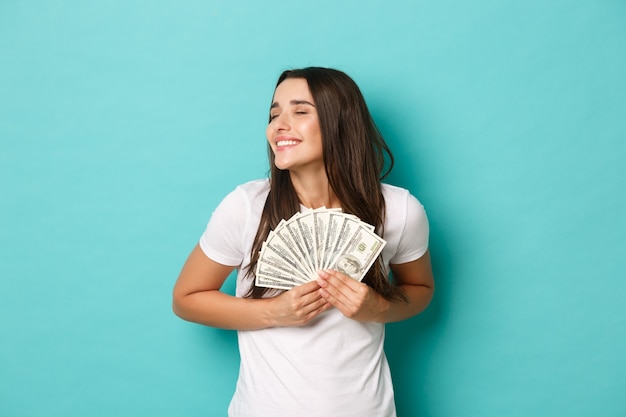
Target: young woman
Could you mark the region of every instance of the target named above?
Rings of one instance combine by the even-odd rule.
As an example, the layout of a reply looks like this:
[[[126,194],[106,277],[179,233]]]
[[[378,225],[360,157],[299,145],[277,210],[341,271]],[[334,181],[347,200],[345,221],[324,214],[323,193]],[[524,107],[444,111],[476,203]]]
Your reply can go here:
[[[241,184],[226,197],[215,210],[204,233],[185,264],[175,285],[173,296],[173,311],[183,319],[209,326],[237,330],[241,360],[239,379],[229,409],[229,416],[334,416],[395,416],[393,389],[388,365],[383,349],[385,323],[407,319],[425,310],[432,297],[434,286],[428,249],[428,225],[424,207],[406,190],[380,182],[393,166],[393,158],[372,119],[358,86],[343,72],[326,68],[312,67],[286,71],[279,77],[270,108],[269,122],[266,133],[269,146],[270,178]],[[255,287],[254,273],[262,243],[281,220],[307,208],[339,208],[374,226],[387,243],[381,255],[361,282],[335,270],[320,270],[316,280],[286,291]],[[235,298],[220,291],[225,279],[236,268],[238,272]],[[389,155],[389,169],[385,170],[385,154]]]

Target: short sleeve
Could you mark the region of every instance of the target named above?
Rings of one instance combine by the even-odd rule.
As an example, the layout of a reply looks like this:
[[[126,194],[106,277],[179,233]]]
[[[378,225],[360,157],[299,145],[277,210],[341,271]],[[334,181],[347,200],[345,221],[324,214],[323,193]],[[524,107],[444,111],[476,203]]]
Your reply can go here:
[[[246,195],[241,189],[237,188],[225,197],[213,212],[206,228],[199,241],[199,245],[207,257],[221,264],[231,266],[240,266],[244,258],[243,246],[242,243],[244,235],[249,208],[249,202]]]
[[[429,225],[427,215],[423,205],[412,195],[407,193],[406,199],[405,216],[404,226],[401,232],[396,252],[390,260],[390,264],[398,264],[410,262],[420,258],[428,250],[429,236]]]

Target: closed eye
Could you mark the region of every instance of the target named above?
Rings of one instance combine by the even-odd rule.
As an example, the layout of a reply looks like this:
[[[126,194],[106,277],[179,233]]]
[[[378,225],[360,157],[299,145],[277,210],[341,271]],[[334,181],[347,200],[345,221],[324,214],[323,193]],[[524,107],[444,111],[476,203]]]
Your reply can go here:
[[[280,114],[281,113],[275,112],[271,113],[270,112],[269,118],[270,122],[277,118]]]

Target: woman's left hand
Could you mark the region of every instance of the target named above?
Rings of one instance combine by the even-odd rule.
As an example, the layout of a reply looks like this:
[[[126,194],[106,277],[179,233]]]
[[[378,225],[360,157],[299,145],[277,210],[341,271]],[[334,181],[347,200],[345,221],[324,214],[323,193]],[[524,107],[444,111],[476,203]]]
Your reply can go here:
[[[386,300],[369,286],[352,278],[345,274],[332,270],[319,271],[317,281],[321,288],[318,290],[320,294],[327,302],[341,311],[344,316],[359,321],[368,321],[372,322],[383,321],[384,313],[389,307],[389,301]]]

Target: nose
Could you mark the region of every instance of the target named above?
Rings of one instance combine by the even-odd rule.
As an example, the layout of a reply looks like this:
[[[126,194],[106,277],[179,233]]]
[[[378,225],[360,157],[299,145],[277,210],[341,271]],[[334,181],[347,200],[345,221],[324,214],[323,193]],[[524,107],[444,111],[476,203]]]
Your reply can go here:
[[[276,116],[273,119],[270,124],[272,128],[276,131],[283,131],[288,130],[290,126],[287,118],[284,114],[280,114]]]

